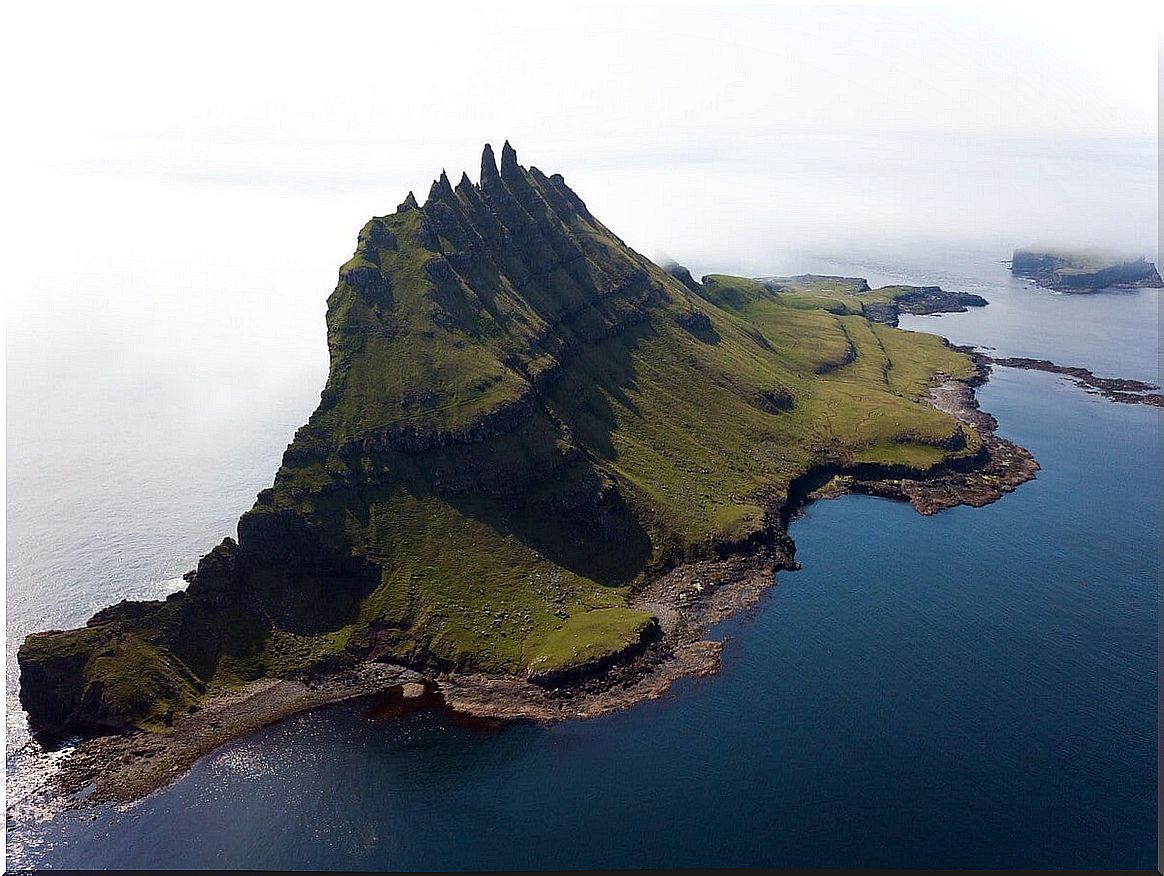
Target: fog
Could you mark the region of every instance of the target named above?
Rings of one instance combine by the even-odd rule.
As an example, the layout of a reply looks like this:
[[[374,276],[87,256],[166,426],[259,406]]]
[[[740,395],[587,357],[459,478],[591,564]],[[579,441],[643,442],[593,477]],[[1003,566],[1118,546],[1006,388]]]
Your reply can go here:
[[[334,268],[365,217],[392,209],[410,188],[422,196],[440,169],[475,171],[482,143],[510,138],[523,161],[563,173],[597,214],[643,252],[758,266],[797,249],[931,237],[990,239],[1005,247],[1037,239],[1156,249],[1157,16],[1138,4],[1107,4],[1097,13],[1054,9],[666,7],[586,7],[433,7],[428,13],[368,4],[337,4],[325,17],[212,4],[187,17],[149,5],[9,10],[4,57],[10,114],[23,120],[6,164],[16,207],[11,237],[26,287],[47,269],[72,273],[98,252],[107,263],[146,251],[152,264],[179,256],[214,263],[241,249],[260,275],[273,269],[261,253],[293,250],[300,268],[317,259]],[[209,234],[178,242],[187,225],[235,223],[243,246],[226,246]],[[297,213],[307,249],[282,224]],[[143,235],[141,214],[157,233]],[[69,215],[73,234],[58,233]]]
[[[6,7],[2,57],[9,134],[4,149],[8,489],[9,534],[32,533],[65,478],[100,495],[93,471],[153,465],[141,518],[197,488],[218,496],[205,460],[247,441],[257,444],[251,477],[217,511],[227,532],[246,493],[267,484],[279,451],[316,403],[327,367],[323,304],[367,217],[391,211],[411,188],[422,198],[441,167],[476,178],[481,145],[511,139],[522,162],[562,174],[604,222],[647,256],[671,255],[697,272],[792,273],[857,255],[889,261],[930,249],[978,247],[1005,258],[1015,246],[1038,242],[1116,247],[1157,255],[1157,20],[1137,5],[1105,5],[1102,14],[941,8],[639,7],[629,10],[601,3],[585,7],[438,7],[407,11],[394,4],[334,4],[316,9],[202,4],[185,14],[152,3]]]

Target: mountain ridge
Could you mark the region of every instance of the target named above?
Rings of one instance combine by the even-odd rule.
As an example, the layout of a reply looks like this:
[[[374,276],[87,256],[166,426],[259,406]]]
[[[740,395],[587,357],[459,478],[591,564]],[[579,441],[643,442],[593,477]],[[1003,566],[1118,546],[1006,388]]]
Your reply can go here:
[[[73,733],[165,732],[220,694],[265,679],[315,678],[374,662],[398,663],[446,680],[453,676],[504,679],[513,702],[580,681],[590,693],[621,665],[662,666],[689,646],[682,622],[700,591],[657,588],[703,566],[755,582],[794,564],[784,525],[799,484],[816,472],[851,473],[848,485],[908,499],[923,510],[992,500],[1033,474],[1033,461],[976,422],[924,400],[937,383],[981,379],[975,362],[936,339],[880,325],[865,308],[947,299],[916,288],[795,287],[719,274],[688,283],[639,255],[595,218],[562,177],[523,167],[507,141],[499,163],[486,145],[477,185],[463,173],[455,188],[443,170],[421,205],[410,192],[395,212],[367,221],[328,301],[329,374],[318,407],[290,442],[274,479],[228,537],[199,561],[186,590],[159,602],[125,602],[97,613],[84,629],[32,634],[20,648],[21,699],[33,727],[47,738]]]

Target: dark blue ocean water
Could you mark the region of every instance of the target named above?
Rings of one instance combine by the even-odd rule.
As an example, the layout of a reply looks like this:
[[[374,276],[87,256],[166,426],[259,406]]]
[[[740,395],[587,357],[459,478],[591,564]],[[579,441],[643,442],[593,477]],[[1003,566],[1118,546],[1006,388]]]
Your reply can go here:
[[[903,504],[857,496],[814,504],[792,527],[803,571],[783,575],[758,608],[717,628],[729,640],[719,676],[680,683],[665,699],[596,720],[545,727],[522,723],[491,734],[461,727],[436,712],[380,724],[351,706],[299,716],[214,752],[175,785],[124,811],[104,809],[9,823],[9,865],[56,867],[219,867],[353,869],[472,869],[766,865],[932,867],[1152,867],[1156,858],[1157,644],[1159,593],[1159,412],[1091,397],[1051,375],[1000,369],[978,397],[1001,422],[1001,433],[1031,449],[1043,467],[1038,479],[983,510],[959,508],[925,519]],[[1061,335],[1056,359],[1126,376],[1152,372],[1156,354],[1155,291],[1066,303],[981,269],[1010,355],[1041,352],[1040,319]],[[1110,316],[1133,340],[1113,345],[1076,315],[1082,307]],[[990,344],[992,329],[985,315],[970,315],[964,340]],[[916,323],[953,335],[960,315]],[[1012,321],[1028,318],[1028,347]]]

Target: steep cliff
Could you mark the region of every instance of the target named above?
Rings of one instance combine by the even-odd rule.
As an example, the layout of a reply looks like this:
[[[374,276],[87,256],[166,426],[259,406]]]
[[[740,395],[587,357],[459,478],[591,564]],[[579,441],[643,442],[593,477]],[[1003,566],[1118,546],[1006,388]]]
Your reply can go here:
[[[1155,266],[1142,256],[1089,251],[1018,249],[1012,255],[1011,270],[1015,275],[1033,279],[1038,285],[1064,292],[1091,292],[1106,288],[1160,287],[1164,284]]]
[[[160,728],[213,692],[266,676],[305,677],[379,659],[448,673],[471,670],[553,684],[610,667],[659,637],[657,619],[632,605],[633,593],[670,567],[754,547],[782,536],[781,509],[793,482],[818,466],[876,468],[922,476],[956,460],[966,467],[983,455],[976,429],[917,400],[939,376],[969,376],[973,363],[935,338],[872,324],[863,312],[875,297],[847,296],[850,308],[740,277],[676,278],[629,248],[592,214],[561,177],[521,166],[507,142],[499,164],[486,146],[478,184],[440,174],[422,205],[410,194],[395,212],[367,222],[327,304],[330,373],[318,408],[287,448],[273,482],[239,521],[236,539],[225,539],[187,576],[189,588],[161,602],[124,602],[96,614],[84,629],[33,634],[20,648],[21,700],[35,729],[47,736]]]

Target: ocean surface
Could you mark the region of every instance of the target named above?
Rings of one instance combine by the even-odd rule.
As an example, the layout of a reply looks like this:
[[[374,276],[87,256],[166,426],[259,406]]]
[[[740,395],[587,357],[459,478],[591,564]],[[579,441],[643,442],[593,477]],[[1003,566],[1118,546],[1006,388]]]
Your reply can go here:
[[[1160,537],[1160,413],[1153,408],[1109,403],[1049,374],[999,369],[978,395],[1003,435],[1029,448],[1043,466],[1037,479],[984,509],[957,508],[926,519],[905,505],[857,495],[814,504],[792,527],[802,571],[784,574],[759,606],[715,629],[727,641],[721,673],[679,683],[666,698],[600,719],[545,727],[521,723],[491,733],[464,727],[435,711],[384,724],[351,705],[298,716],[217,750],[174,785],[132,806],[58,813],[38,806],[33,790],[53,763],[29,738],[16,697],[15,646],[32,629],[80,624],[96,609],[126,596],[156,597],[182,585],[179,576],[222,537],[270,479],[289,436],[313,406],[327,362],[320,337],[299,369],[255,385],[266,361],[297,346],[268,321],[248,376],[228,399],[215,358],[183,345],[181,332],[141,340],[160,365],[147,380],[138,361],[102,360],[101,380],[81,371],[30,369],[36,339],[9,339],[7,635],[8,867],[150,867],[420,870],[738,865],[935,867],[1153,867],[1156,859],[1157,687]],[[1092,368],[1099,375],[1159,380],[1158,290],[1066,297],[1010,278],[997,247],[944,246],[842,260],[810,251],[772,267],[768,273],[825,272],[979,292],[992,303],[966,314],[905,318],[902,325],[999,351]],[[178,395],[164,377],[173,349],[188,389]],[[42,410],[39,379],[56,387],[56,405]]]

